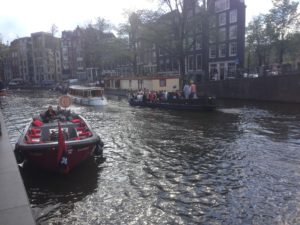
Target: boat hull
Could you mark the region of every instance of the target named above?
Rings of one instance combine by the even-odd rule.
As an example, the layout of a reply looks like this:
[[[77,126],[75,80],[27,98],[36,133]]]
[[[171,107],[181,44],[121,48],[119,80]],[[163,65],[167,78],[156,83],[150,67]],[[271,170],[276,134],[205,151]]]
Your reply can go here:
[[[1,91],[0,89],[0,98],[2,96],[6,96],[7,94],[6,89],[2,89]]]
[[[211,97],[202,97],[198,99],[191,99],[185,100],[185,99],[166,101],[161,101],[153,102],[145,101],[147,102],[130,99],[128,103],[132,106],[136,106],[153,108],[168,109],[173,110],[194,111],[211,111],[216,109],[216,102],[215,98]]]
[[[105,97],[97,98],[85,98],[75,97],[70,95],[70,98],[71,96],[73,102],[77,104],[83,105],[94,106],[103,106],[108,104],[107,99]]]
[[[27,146],[27,148],[22,148],[20,145],[17,150],[21,154],[24,159],[30,163],[35,165],[43,169],[50,171],[62,173],[67,173],[75,167],[87,159],[94,155],[95,149],[98,147],[96,142],[91,144],[82,146],[78,146],[74,145],[69,147],[67,147],[67,151],[68,167],[67,169],[61,166],[57,160],[58,150],[57,146],[50,147],[52,146]]]

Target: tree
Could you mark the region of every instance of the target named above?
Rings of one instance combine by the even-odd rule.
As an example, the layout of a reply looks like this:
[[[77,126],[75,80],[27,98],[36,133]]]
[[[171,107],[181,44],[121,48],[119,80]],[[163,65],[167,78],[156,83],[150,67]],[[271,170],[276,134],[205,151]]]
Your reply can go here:
[[[294,33],[287,36],[286,51],[286,58],[288,59],[287,61],[291,62],[295,62],[299,61],[300,51],[300,33],[298,32],[296,33]]]
[[[160,0],[162,7],[166,7],[166,12],[170,17],[170,24],[172,38],[172,43],[169,51],[178,59],[180,71],[181,80],[185,80],[185,70],[186,66],[185,53],[190,47],[190,45],[193,45],[195,40],[189,41],[191,28],[190,30],[189,27],[191,25],[195,25],[194,21],[190,20],[195,20],[200,21],[202,28],[206,29],[208,25],[207,17],[207,4],[206,0]],[[195,17],[196,14],[199,17]]]
[[[142,52],[147,46],[151,46],[156,43],[156,36],[162,36],[162,33],[153,35],[153,33],[152,24],[154,24],[161,15],[158,11],[144,10],[139,10],[134,12],[127,12],[128,19],[128,23],[122,24],[119,28],[119,36],[127,40],[130,49],[130,53],[127,57],[131,62],[132,67],[132,71],[134,75],[139,75],[138,58]]]
[[[282,64],[284,56],[286,49],[285,50],[286,40],[287,36],[292,32],[294,32],[299,25],[300,14],[297,11],[299,3],[299,2],[288,0],[272,0],[273,6],[267,18],[267,20],[269,23],[271,28],[275,33],[277,35],[276,42],[277,42],[278,60],[279,63]]]
[[[53,38],[58,31],[58,27],[54,24],[53,23],[50,29],[50,33],[52,34]]]
[[[5,80],[4,77],[5,79],[4,74],[4,61],[7,56],[8,48],[9,47],[5,45],[2,41],[1,37],[2,37],[0,33],[0,80]]]
[[[57,56],[60,54],[56,51],[60,49],[59,43],[59,39],[55,38],[55,35],[58,31],[58,27],[54,24],[53,23],[50,29],[50,32],[52,36],[52,41],[51,46],[53,54],[54,68],[54,79],[57,81],[61,79],[62,78],[58,77],[57,71],[58,67],[56,62],[61,60],[57,60]]]
[[[112,32],[114,28],[109,22],[102,18],[98,17],[95,24],[91,23],[86,26],[83,30],[83,41],[82,43],[85,62],[85,67],[97,67],[102,71],[109,64],[111,65],[120,55],[124,55],[123,43],[121,39],[117,39]]]
[[[273,32],[267,32],[269,31],[266,24],[266,15],[261,14],[258,16],[253,18],[248,25],[246,34],[247,38],[248,68],[249,70],[249,65],[251,61],[251,56],[256,59],[256,62],[253,62],[253,65],[260,66],[267,64],[268,64],[270,52],[271,51],[270,47],[273,39],[273,35],[269,35]]]

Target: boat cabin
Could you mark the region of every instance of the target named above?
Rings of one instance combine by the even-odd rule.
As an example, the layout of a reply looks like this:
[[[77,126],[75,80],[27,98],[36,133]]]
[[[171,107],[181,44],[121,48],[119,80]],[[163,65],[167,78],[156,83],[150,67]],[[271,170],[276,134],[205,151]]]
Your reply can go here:
[[[101,88],[95,87],[73,87],[73,86],[69,88],[69,94],[75,96],[86,98],[95,97],[102,97],[104,92],[105,91]]]

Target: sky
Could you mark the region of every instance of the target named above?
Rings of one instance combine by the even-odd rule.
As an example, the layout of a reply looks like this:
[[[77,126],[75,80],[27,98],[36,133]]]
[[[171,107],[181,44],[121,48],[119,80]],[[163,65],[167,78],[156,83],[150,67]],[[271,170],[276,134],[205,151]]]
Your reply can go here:
[[[125,11],[132,11],[140,9],[157,9],[157,0],[85,0],[81,1],[75,0],[53,0],[49,1],[41,0],[6,0],[1,2],[0,19],[0,38],[4,43],[8,43],[17,38],[30,36],[31,33],[42,31],[46,32],[50,32],[52,24],[55,24],[58,28],[58,34],[65,30],[74,30],[77,25],[84,26],[93,22],[94,22],[97,17],[103,18],[115,25],[126,22]],[[271,0],[244,0],[247,6],[246,11],[246,24],[255,16],[261,13],[267,13],[272,6]]]

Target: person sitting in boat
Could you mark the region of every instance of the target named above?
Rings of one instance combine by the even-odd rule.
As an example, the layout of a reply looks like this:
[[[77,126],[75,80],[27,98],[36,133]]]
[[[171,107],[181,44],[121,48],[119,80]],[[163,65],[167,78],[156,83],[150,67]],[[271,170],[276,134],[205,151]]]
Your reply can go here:
[[[54,111],[52,106],[50,105],[44,115],[44,122],[46,122],[46,123],[56,118],[56,112]]]
[[[58,105],[56,111],[56,117],[62,121],[65,121],[66,119],[66,111],[64,110]]]
[[[57,141],[58,139],[58,132],[57,132],[54,130],[52,130],[50,136],[50,141]]]

